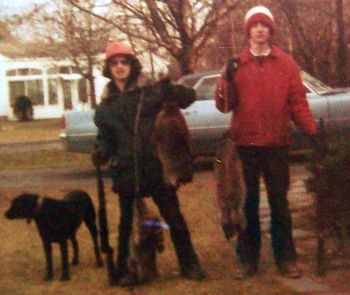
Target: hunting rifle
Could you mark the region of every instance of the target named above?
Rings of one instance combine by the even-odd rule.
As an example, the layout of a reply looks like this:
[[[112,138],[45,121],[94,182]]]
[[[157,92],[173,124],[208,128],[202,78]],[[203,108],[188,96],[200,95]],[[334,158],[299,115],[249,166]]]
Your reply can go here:
[[[99,209],[99,221],[101,248],[102,253],[106,254],[106,258],[108,277],[109,283],[111,286],[117,284],[116,270],[113,261],[113,250],[109,242],[109,236],[107,219],[106,204],[104,185],[102,177],[102,172],[100,166],[96,166],[96,174],[98,191]]]

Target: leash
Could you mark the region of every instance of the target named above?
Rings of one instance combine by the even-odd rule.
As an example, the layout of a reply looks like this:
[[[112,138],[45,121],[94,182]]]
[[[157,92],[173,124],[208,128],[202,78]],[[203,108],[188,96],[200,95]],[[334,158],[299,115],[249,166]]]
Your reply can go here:
[[[99,216],[100,239],[101,243],[101,251],[105,254],[106,258],[108,278],[109,283],[111,286],[117,283],[115,266],[113,260],[113,250],[109,242],[109,235],[107,217],[104,184],[102,176],[102,172],[100,166],[96,166],[96,175],[98,192],[99,208],[98,216]]]

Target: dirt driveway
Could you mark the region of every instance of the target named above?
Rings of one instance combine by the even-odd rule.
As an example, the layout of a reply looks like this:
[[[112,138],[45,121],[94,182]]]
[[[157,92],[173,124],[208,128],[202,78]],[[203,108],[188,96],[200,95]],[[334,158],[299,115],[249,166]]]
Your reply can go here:
[[[244,282],[237,282],[232,277],[235,264],[235,253],[226,242],[219,226],[219,217],[214,196],[214,184],[211,170],[206,167],[196,173],[194,182],[180,189],[180,202],[191,232],[195,247],[208,274],[209,278],[202,282],[193,282],[179,278],[177,263],[168,233],[166,233],[166,251],[160,255],[158,263],[160,276],[155,282],[132,290],[126,290],[118,287],[110,288],[107,284],[106,271],[102,269],[95,269],[91,242],[85,227],[81,228],[78,235],[81,251],[81,265],[72,268],[72,280],[65,284],[58,280],[60,267],[58,247],[54,247],[55,280],[47,283],[41,281],[44,267],[43,251],[34,224],[27,224],[23,221],[9,221],[4,219],[3,214],[0,215],[0,230],[2,241],[0,256],[2,263],[0,270],[0,290],[3,295],[72,294],[96,295],[103,294],[138,294],[142,295],[163,294],[171,295],[180,294],[210,295],[259,294],[350,294],[350,270],[342,265],[342,261],[338,259],[334,260],[335,270],[330,271],[325,278],[317,278],[314,274],[315,239],[310,221],[312,201],[309,195],[305,193],[303,181],[307,176],[305,169],[300,165],[292,165],[292,182],[290,194],[291,207],[294,220],[294,233],[304,275],[301,280],[286,280],[279,276],[275,269],[271,255],[269,228],[269,213],[265,196],[263,195],[261,206],[262,226],[264,230],[263,241],[263,252],[259,276]],[[4,212],[8,206],[11,198],[22,191],[30,191],[59,198],[67,191],[74,188],[82,188],[90,193],[97,207],[97,199],[94,175],[91,166],[73,170],[60,170],[16,171],[0,173],[0,212]],[[110,182],[106,179],[107,205],[111,242],[115,246],[117,237],[118,211],[116,196],[110,191]],[[151,202],[150,207],[156,210]]]

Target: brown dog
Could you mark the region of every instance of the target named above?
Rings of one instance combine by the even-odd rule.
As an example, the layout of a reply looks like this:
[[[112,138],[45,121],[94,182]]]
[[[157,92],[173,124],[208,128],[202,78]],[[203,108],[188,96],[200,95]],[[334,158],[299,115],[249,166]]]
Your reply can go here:
[[[155,153],[161,162],[164,174],[164,179],[167,184],[177,187],[181,184],[184,184],[192,181],[193,174],[191,139],[187,124],[184,117],[176,103],[172,102],[163,102],[162,110],[158,114],[155,121],[152,137],[152,141],[155,151]]]

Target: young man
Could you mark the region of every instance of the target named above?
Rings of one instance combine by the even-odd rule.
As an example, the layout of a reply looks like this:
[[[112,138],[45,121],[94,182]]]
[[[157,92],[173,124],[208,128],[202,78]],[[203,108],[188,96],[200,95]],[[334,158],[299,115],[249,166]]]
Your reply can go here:
[[[288,150],[291,140],[292,121],[307,135],[313,138],[317,144],[317,128],[307,102],[298,67],[292,58],[276,46],[272,45],[271,40],[275,30],[274,18],[270,11],[264,6],[255,6],[248,11],[245,17],[245,26],[249,41],[247,47],[242,51],[237,59],[227,63],[221,77],[218,81],[216,92],[216,106],[220,112],[234,111],[231,126],[232,135],[236,143],[243,165],[243,171],[247,189],[247,197],[245,207],[245,212],[247,220],[246,234],[250,247],[249,253],[243,253],[241,243],[238,243],[237,251],[241,264],[236,275],[240,278],[255,274],[258,270],[261,244],[261,236],[259,214],[259,180],[262,175],[266,185],[271,214],[271,228],[272,246],[276,264],[280,272],[287,277],[294,278],[300,277],[300,271],[296,264],[297,256],[292,236],[292,222],[287,197],[289,178]],[[226,235],[230,235],[231,221],[222,225]]]
[[[113,191],[119,195],[120,217],[118,245],[117,272],[120,285],[130,285],[134,283],[128,274],[127,263],[129,252],[129,241],[132,229],[133,209],[133,203],[136,198],[151,196],[158,207],[161,214],[169,226],[171,238],[175,248],[182,276],[189,279],[202,280],[205,276],[193,247],[187,226],[179,207],[178,199],[175,188],[164,183],[162,169],[160,162],[154,155],[150,141],[151,132],[157,113],[161,110],[163,94],[167,95],[169,91],[174,95],[174,99],[180,108],[187,108],[195,99],[195,93],[193,89],[173,85],[168,82],[151,83],[141,76],[141,65],[130,45],[124,42],[115,42],[107,45],[105,51],[106,57],[104,75],[111,79],[106,88],[105,94],[100,105],[97,107],[94,120],[98,130],[96,150],[92,155],[92,161],[95,166],[105,164],[109,159],[113,184]]]

